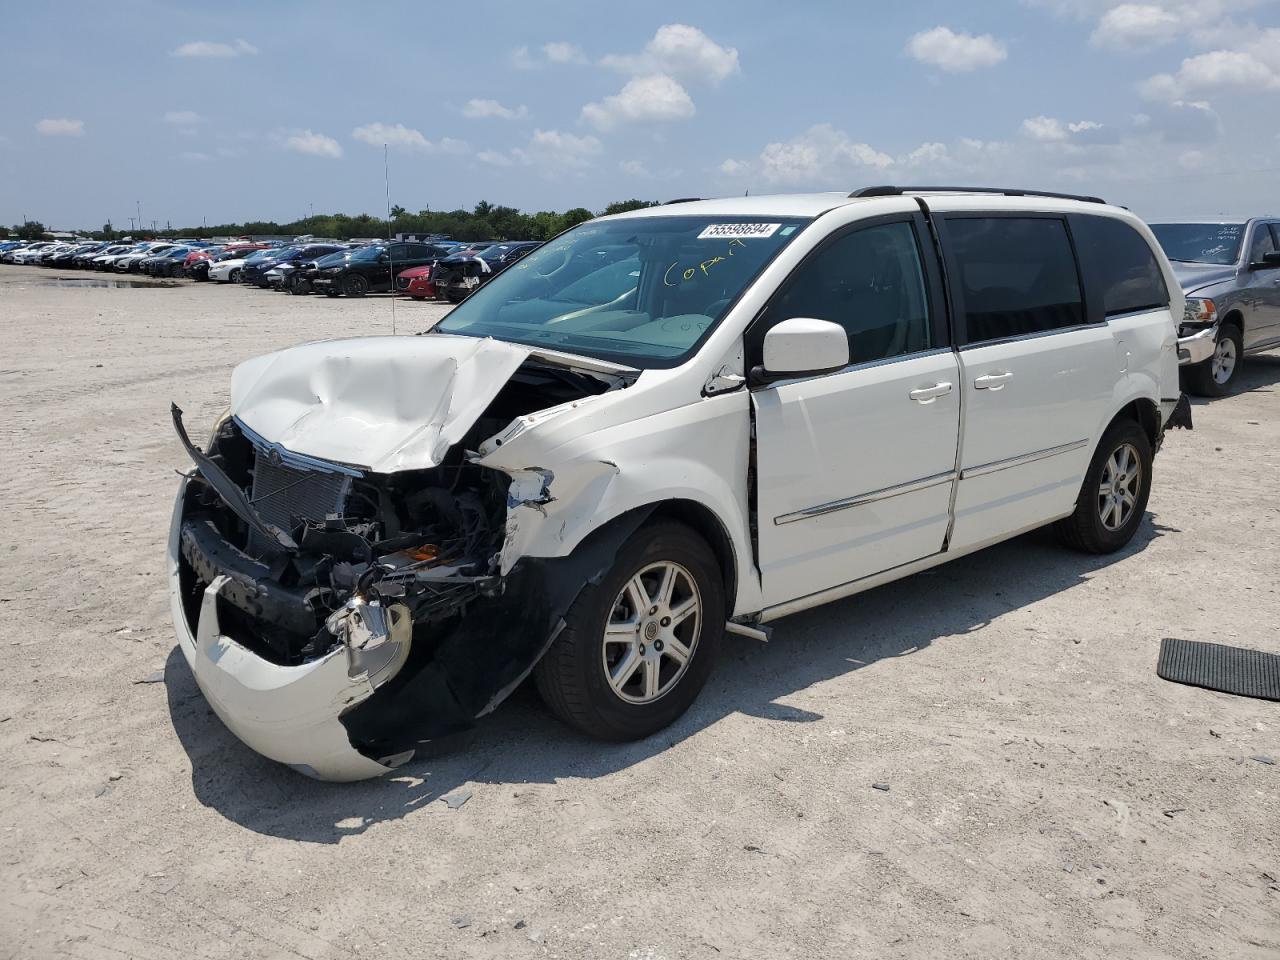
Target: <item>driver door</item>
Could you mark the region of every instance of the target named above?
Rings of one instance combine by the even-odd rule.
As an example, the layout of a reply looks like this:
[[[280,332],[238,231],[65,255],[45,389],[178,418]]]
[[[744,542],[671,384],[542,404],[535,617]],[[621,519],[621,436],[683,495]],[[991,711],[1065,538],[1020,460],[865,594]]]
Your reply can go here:
[[[780,382],[754,390],[759,560],[765,604],[772,606],[853,581],[941,552],[948,526],[955,474],[961,395],[956,358],[945,330],[940,281],[922,216],[907,214],[858,223],[832,235],[795,269],[748,335],[747,354],[758,364],[764,333],[775,323],[794,317],[820,318],[843,326],[849,337],[851,365],[835,373]]]

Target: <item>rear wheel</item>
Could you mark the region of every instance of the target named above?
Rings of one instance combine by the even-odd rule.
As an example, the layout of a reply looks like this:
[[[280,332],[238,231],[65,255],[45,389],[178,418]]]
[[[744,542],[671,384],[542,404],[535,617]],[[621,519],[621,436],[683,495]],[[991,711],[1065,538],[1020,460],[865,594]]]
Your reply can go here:
[[[672,723],[691,705],[710,673],[726,619],[724,588],[718,563],[705,541],[685,525],[665,521],[643,527],[624,544],[609,572],[596,583],[587,584],[564,617],[565,627],[534,672],[541,698],[559,718],[584,733],[604,740],[623,741],[645,738]]]
[[[311,282],[305,278],[294,278],[289,285],[289,292],[293,295],[303,295],[311,292]]]
[[[1152,446],[1144,429],[1133,420],[1125,419],[1113,424],[1104,435],[1088,468],[1073,514],[1057,523],[1056,530],[1067,545],[1084,552],[1109,553],[1120,549],[1129,543],[1142,521],[1150,494],[1152,474]]]
[[[369,282],[364,276],[357,274],[352,274],[345,278],[343,286],[343,292],[347,295],[353,297],[361,297],[367,294],[369,290]]]
[[[1220,326],[1213,354],[1209,359],[1186,369],[1185,374],[1187,390],[1198,395],[1209,397],[1222,397],[1232,392],[1239,374],[1243,352],[1242,345],[1242,335],[1239,327],[1232,322]]]

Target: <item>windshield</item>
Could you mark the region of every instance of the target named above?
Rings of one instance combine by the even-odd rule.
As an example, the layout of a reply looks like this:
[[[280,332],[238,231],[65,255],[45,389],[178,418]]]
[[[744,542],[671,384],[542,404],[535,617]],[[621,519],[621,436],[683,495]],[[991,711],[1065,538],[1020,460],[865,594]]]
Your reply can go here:
[[[383,253],[385,248],[378,246],[368,246],[360,249],[350,254],[350,259],[354,261],[369,261],[376,260],[379,255]]]
[[[1198,262],[1223,265],[1236,264],[1245,226],[1239,223],[1166,223],[1162,224],[1151,224],[1151,229],[1170,260],[1185,262]]]
[[[673,366],[687,356],[759,273],[799,232],[808,221],[795,218],[775,218],[769,224],[728,217],[656,216],[585,223],[533,252],[477,290],[433,329],[443,333],[483,336],[573,352],[635,366]]]

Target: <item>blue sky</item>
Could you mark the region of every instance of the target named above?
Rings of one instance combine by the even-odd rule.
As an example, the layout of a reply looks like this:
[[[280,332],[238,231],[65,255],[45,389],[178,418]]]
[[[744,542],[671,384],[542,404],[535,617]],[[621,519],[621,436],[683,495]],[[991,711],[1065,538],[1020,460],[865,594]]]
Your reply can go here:
[[[144,219],[177,224],[295,218],[310,212],[379,212],[385,207],[381,144],[390,144],[392,201],[413,210],[467,207],[482,199],[527,209],[600,208],[610,200],[851,188],[872,183],[1003,184],[1101,194],[1150,218],[1280,211],[1280,3],[1275,0],[984,0],[982,4],[945,2],[571,2],[438,4],[213,0],[184,4],[122,0],[106,3],[9,4],[4,11],[7,93],[0,103],[0,223],[27,216],[59,228],[127,223],[140,200]]]

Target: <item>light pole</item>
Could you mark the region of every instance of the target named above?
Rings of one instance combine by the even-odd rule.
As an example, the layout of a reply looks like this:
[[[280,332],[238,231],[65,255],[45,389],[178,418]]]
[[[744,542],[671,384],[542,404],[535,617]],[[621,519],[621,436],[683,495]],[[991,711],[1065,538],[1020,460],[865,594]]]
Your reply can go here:
[[[140,206],[140,200],[136,200],[137,212],[137,217],[138,231],[140,232],[144,229],[144,225],[141,217]]]

